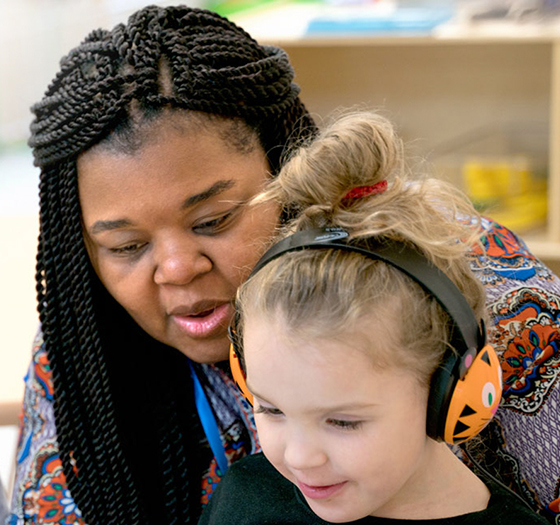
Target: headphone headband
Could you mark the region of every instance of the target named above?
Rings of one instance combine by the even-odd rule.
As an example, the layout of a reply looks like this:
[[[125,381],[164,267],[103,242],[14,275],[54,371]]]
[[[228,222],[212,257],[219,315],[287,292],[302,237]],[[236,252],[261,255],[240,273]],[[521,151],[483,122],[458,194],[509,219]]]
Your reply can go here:
[[[458,331],[457,350],[463,359],[467,354],[474,358],[478,348],[482,348],[486,342],[485,329],[478,329],[478,322],[470,306],[461,292],[443,271],[431,263],[415,249],[401,242],[384,241],[376,241],[369,239],[350,239],[348,231],[337,227],[326,227],[299,231],[274,244],[259,260],[251,273],[252,276],[274,259],[286,253],[306,249],[336,249],[358,253],[370,258],[380,260],[391,265],[409,276],[438,301],[444,310],[451,316]],[[460,366],[459,377],[463,377],[466,371],[466,367]]]

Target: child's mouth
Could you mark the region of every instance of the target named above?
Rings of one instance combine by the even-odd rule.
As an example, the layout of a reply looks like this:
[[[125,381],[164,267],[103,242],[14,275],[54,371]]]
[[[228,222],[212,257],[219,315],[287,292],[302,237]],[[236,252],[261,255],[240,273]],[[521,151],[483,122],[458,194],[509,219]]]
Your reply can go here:
[[[305,497],[312,499],[323,499],[331,497],[334,495],[346,485],[346,481],[332,485],[316,486],[312,486],[298,481],[297,485]]]

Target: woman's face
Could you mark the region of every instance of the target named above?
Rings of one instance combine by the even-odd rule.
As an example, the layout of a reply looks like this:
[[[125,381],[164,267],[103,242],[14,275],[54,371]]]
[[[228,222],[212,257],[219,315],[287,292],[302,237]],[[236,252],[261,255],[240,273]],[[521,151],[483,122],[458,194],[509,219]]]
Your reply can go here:
[[[269,177],[267,160],[261,147],[256,143],[242,151],[228,143],[218,132],[223,123],[206,124],[196,128],[192,124],[178,125],[176,119],[160,121],[149,139],[134,153],[122,153],[100,145],[81,155],[78,161],[79,194],[83,217],[85,242],[95,271],[107,289],[145,331],[159,341],[176,348],[195,361],[209,363],[226,359],[228,349],[227,329],[233,310],[232,306],[237,287],[244,281],[261,254],[278,221],[278,209],[270,204],[249,207],[245,204],[261,189]]]

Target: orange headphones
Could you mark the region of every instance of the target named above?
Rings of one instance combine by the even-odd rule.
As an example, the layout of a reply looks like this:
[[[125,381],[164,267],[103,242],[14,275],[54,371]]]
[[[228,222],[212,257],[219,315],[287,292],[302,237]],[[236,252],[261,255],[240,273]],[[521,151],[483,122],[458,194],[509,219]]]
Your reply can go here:
[[[284,253],[304,249],[337,249],[359,253],[373,259],[382,260],[405,273],[423,287],[425,291],[434,297],[449,315],[453,323],[451,349],[446,352],[442,362],[431,379],[427,416],[427,435],[436,440],[454,444],[464,442],[480,432],[489,422],[497,410],[502,394],[502,375],[498,357],[493,347],[486,343],[486,334],[483,322],[481,330],[473,311],[456,285],[441,271],[416,250],[402,243],[384,241],[380,242],[370,239],[350,240],[348,232],[339,228],[322,228],[300,231],[280,241],[269,249],[257,263],[251,275],[257,272],[269,262]],[[241,344],[236,328],[239,316],[237,311],[230,329],[230,361],[233,377],[245,397],[252,403],[252,397],[247,388],[242,364],[239,360]]]

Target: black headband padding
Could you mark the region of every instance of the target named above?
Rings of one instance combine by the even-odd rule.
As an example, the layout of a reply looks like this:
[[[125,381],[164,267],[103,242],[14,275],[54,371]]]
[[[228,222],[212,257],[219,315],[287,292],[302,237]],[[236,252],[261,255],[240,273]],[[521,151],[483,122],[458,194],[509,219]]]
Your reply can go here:
[[[485,334],[480,329],[476,318],[472,309],[459,289],[442,270],[428,261],[422,254],[412,247],[402,242],[378,241],[370,239],[350,239],[348,232],[341,228],[327,227],[299,231],[273,245],[258,261],[251,274],[252,276],[271,261],[283,254],[294,251],[306,249],[336,249],[358,253],[370,258],[380,260],[391,265],[409,276],[438,301],[444,310],[449,314],[456,326],[460,336],[458,340],[461,347],[456,349],[462,357],[469,349],[482,347],[485,342]]]

